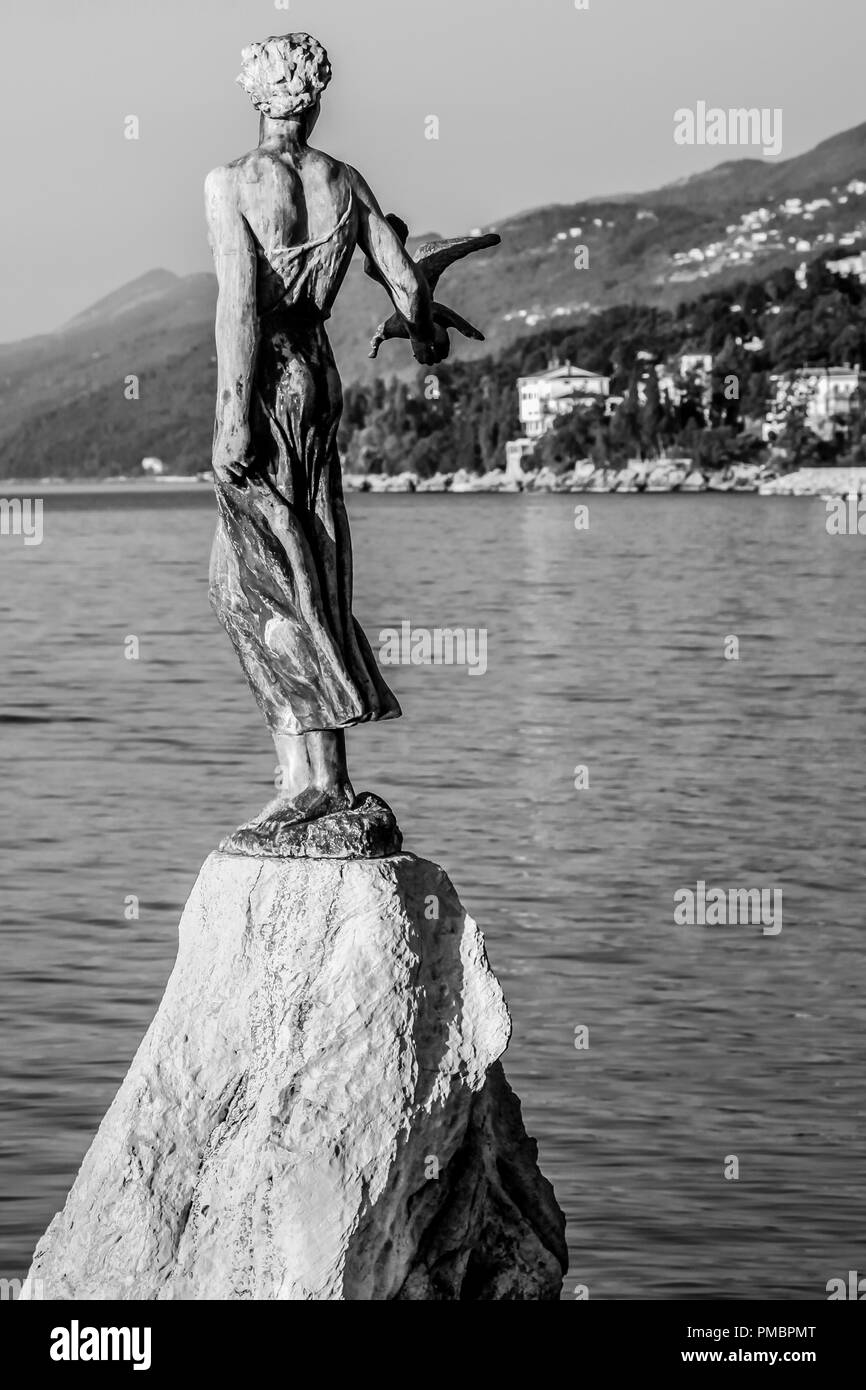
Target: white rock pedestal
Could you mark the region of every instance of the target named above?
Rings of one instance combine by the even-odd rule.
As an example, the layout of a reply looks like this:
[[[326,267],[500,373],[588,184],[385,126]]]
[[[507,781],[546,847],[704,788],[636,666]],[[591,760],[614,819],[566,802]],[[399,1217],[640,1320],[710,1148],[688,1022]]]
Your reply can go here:
[[[29,1278],[43,1281],[44,1297],[53,1299],[550,1300],[558,1298],[566,1263],[563,1219],[498,1061],[509,1040],[510,1021],[499,985],[488,964],[481,936],[440,867],[405,853],[382,859],[268,859],[216,853],[206,860],[181,919],[179,955],[158,1011],[87,1155],[65,1205],[37,1246]]]

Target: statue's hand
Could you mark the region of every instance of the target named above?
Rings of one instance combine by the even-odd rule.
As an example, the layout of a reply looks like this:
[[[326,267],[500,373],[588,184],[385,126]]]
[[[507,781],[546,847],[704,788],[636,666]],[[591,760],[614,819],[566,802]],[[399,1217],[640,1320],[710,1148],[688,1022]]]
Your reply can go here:
[[[436,322],[432,339],[418,340],[412,340],[413,353],[417,362],[425,365],[433,365],[446,359],[450,352],[450,339],[447,329],[440,324]]]
[[[213,454],[213,472],[219,482],[236,486],[243,486],[255,462],[252,449],[250,431],[247,424],[239,424],[219,431]]]

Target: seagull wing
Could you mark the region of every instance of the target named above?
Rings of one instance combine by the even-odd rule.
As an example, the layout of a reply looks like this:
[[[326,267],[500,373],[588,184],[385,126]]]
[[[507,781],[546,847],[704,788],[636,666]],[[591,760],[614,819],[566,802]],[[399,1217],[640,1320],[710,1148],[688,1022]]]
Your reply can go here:
[[[416,254],[416,262],[424,274],[431,291],[434,290],[441,276],[450,265],[474,252],[500,244],[501,238],[498,234],[492,233],[483,236],[465,237],[427,243],[419,248]]]

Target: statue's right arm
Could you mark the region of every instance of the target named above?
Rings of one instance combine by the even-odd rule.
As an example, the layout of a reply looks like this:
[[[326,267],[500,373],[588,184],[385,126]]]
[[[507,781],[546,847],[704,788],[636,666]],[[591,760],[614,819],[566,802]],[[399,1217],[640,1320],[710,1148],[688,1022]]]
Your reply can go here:
[[[350,166],[346,165],[359,206],[358,243],[381,274],[395,307],[405,320],[412,340],[422,344],[432,344],[435,337],[435,327],[432,312],[432,299],[427,283],[382,212],[377,200],[363,177]]]
[[[239,482],[251,462],[249,414],[259,332],[256,296],[256,254],[248,226],[242,212],[238,192],[239,171],[230,166],[212,170],[205,182],[205,197],[208,232],[218,283],[218,294],[215,329],[218,377],[214,466],[218,476],[223,472],[232,482]]]

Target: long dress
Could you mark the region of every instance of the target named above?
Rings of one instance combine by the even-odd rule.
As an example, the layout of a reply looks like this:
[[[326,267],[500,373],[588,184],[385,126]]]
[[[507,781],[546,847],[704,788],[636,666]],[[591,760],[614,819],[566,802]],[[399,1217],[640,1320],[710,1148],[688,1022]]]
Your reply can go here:
[[[231,637],[247,679],[273,734],[294,734],[343,728],[365,721],[399,717],[401,708],[381,675],[367,639],[352,614],[352,554],[336,439],[342,408],[342,387],[324,325],[355,248],[357,216],[351,192],[347,208],[328,236],[296,247],[257,248],[260,333],[251,400],[250,426],[255,465],[244,487],[216,481],[219,521],[212,552],[209,589],[212,606]]]

